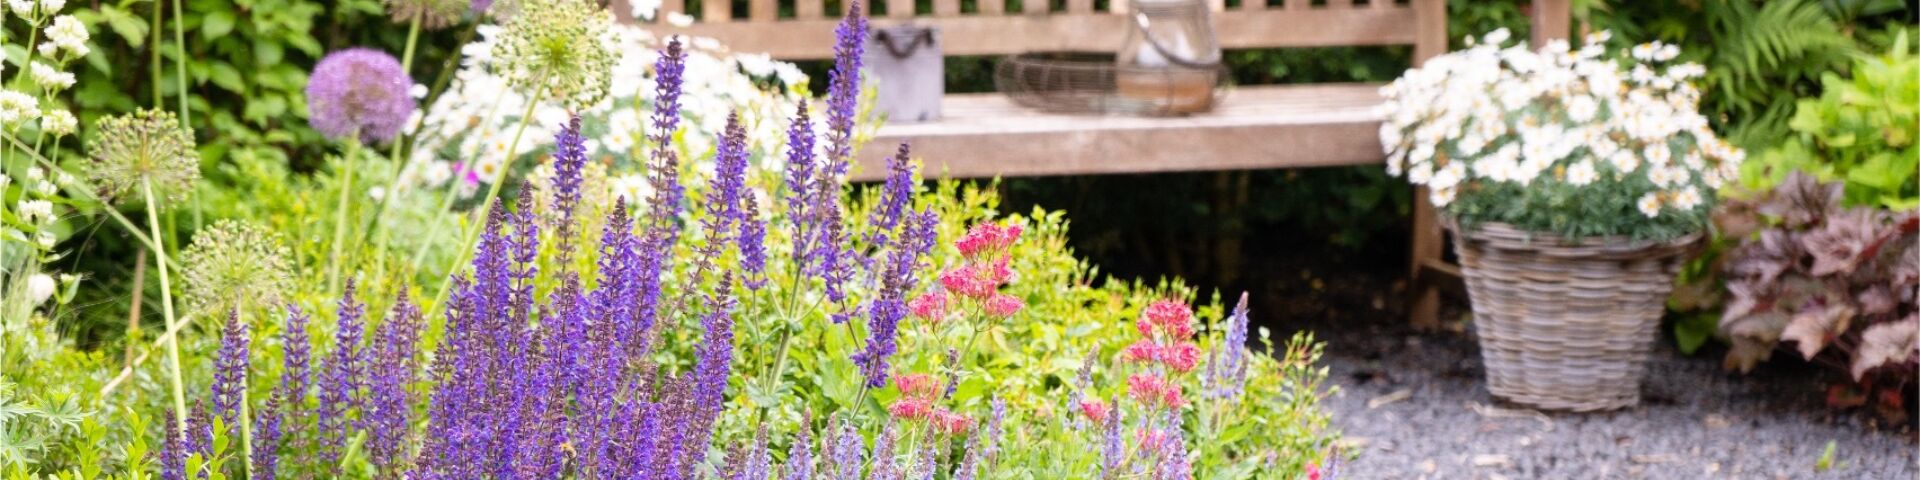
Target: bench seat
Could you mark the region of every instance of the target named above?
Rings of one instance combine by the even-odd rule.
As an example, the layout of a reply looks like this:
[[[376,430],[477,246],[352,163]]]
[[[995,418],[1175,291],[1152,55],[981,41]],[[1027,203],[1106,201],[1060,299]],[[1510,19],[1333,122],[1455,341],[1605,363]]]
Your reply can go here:
[[[942,101],[944,119],[921,123],[886,122],[862,151],[861,166],[854,174],[856,180],[871,180],[885,173],[884,162],[900,142],[910,142],[915,158],[924,159],[926,176],[976,178],[1100,174],[1134,174],[1179,171],[1205,171],[1380,164],[1384,156],[1378,138],[1378,84],[1310,84],[1302,85],[1237,87],[1229,90],[1212,112],[1186,117],[1161,118],[1052,114],[1024,108],[1002,94],[948,94]]]

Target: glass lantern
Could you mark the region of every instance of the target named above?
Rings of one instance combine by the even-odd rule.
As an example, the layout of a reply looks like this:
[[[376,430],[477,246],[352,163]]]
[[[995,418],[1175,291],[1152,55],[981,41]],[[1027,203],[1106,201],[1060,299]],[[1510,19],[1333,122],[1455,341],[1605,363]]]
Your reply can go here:
[[[1125,110],[1146,114],[1181,115],[1208,111],[1212,108],[1221,71],[1221,51],[1213,30],[1208,5],[1200,0],[1132,0],[1131,28],[1116,58],[1116,87],[1119,101]]]

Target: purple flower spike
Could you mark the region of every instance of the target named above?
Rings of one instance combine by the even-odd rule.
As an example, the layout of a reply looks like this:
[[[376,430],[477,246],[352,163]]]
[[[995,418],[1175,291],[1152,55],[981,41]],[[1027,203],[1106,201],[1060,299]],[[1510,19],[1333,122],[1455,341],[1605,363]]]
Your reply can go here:
[[[766,221],[760,217],[758,202],[754,195],[743,196],[742,217],[739,229],[737,242],[741,255],[741,265],[746,273],[745,284],[749,290],[758,290],[766,283],[765,270],[766,254],[765,247]]]
[[[1248,295],[1244,293],[1229,317],[1221,343],[1213,348],[1203,380],[1208,384],[1207,393],[1216,398],[1233,398],[1243,391],[1247,380],[1248,366],[1246,347],[1248,328]]]
[[[215,361],[215,378],[212,387],[213,403],[216,416],[221,419],[231,438],[239,438],[241,409],[248,383],[249,330],[246,322],[240,319],[237,311],[230,311],[222,334],[221,345]]]
[[[861,66],[868,29],[862,2],[855,0],[849,4],[847,14],[836,29],[835,64],[832,70],[828,94],[828,145],[829,176],[833,178],[843,178],[847,171],[852,155],[853,132],[861,86]]]
[[[909,145],[902,142],[896,155],[888,159],[888,173],[881,191],[880,199],[870,213],[869,222],[873,229],[868,239],[868,243],[877,250],[886,248],[892,233],[900,223],[902,215],[907,212],[908,205],[912,198],[914,167],[911,163]]]
[[[355,285],[350,279],[339,302],[337,330],[333,350],[323,365],[320,382],[319,431],[324,442],[325,458],[337,466],[352,433],[353,423],[349,417],[354,411],[361,411],[365,398],[361,388],[366,380],[366,367],[361,340],[364,334],[363,306],[354,299]]]
[[[404,440],[411,427],[410,412],[414,397],[408,387],[415,379],[416,364],[415,353],[419,350],[420,312],[410,301],[403,289],[392,310],[392,315],[379,326],[375,346],[377,355],[372,359],[373,365],[368,408],[362,420],[370,436],[367,441],[367,449],[374,463],[382,471],[392,472],[401,464],[404,451]]]
[[[414,111],[415,103],[409,92],[413,85],[412,79],[393,56],[381,51],[365,48],[351,48],[330,53],[317,64],[311,74],[305,91],[312,126],[326,136],[336,139],[357,135],[360,140],[372,143],[384,142],[395,138]]]
[[[304,403],[310,384],[310,345],[307,328],[310,318],[295,305],[287,305],[288,314],[282,332],[282,342],[284,350],[283,360],[282,393],[286,400],[289,413],[298,412]]]
[[[811,414],[808,414],[802,421],[790,446],[784,470],[784,480],[810,480],[813,476],[813,454],[810,435]]]
[[[1104,426],[1101,463],[1101,478],[1112,478],[1119,475],[1125,461],[1125,451],[1121,429],[1121,413],[1116,409],[1107,419]],[[1118,396],[1109,401],[1113,405],[1118,405]]]
[[[251,480],[274,480],[279,457],[278,448],[282,433],[281,426],[283,419],[281,400],[277,397],[270,397],[263,410],[256,413],[253,450],[251,459],[253,466]]]
[[[789,126],[787,140],[787,158],[785,182],[786,190],[786,216],[791,223],[793,243],[792,257],[799,271],[810,272],[815,252],[811,245],[815,240],[814,233],[819,227],[817,213],[812,210],[817,167],[814,156],[814,132],[812,123],[808,116],[808,103],[803,99],[799,102],[794,118]]]
[[[570,230],[573,220],[573,213],[581,197],[580,188],[582,180],[582,170],[587,160],[584,138],[580,133],[581,118],[576,114],[570,120],[556,135],[556,145],[554,153],[553,167],[555,173],[553,182],[554,194],[553,203],[560,213],[560,228]],[[566,242],[563,235],[563,248],[572,242]]]

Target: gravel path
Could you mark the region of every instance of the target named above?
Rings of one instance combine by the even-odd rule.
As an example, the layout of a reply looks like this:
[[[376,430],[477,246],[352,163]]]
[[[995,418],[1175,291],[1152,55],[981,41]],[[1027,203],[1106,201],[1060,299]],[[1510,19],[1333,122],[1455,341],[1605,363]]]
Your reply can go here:
[[[1763,369],[1748,377],[1721,372],[1717,351],[1682,358],[1664,338],[1655,352],[1640,407],[1594,414],[1540,413],[1495,400],[1483,387],[1484,372],[1471,331],[1414,333],[1394,322],[1375,321],[1314,328],[1328,344],[1326,364],[1331,367],[1330,380],[1342,390],[1327,401],[1357,458],[1341,468],[1341,477],[1362,479],[1707,478],[1768,479],[1915,479],[1920,471],[1920,445],[1910,424],[1887,431],[1863,413],[1829,411],[1821,401],[1824,390],[1817,371],[1805,366]],[[1836,443],[1834,468],[1821,472],[1815,468],[1829,440]]]

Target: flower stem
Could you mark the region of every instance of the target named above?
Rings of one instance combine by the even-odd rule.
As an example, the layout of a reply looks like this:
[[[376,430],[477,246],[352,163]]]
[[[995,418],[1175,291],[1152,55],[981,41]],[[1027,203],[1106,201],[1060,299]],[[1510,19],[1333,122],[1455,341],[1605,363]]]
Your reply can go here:
[[[379,200],[365,230],[367,237],[371,237],[379,224],[378,220],[384,213],[391,199],[397,191],[398,180],[407,165],[402,161],[401,156],[408,132],[404,129],[391,140],[388,157],[393,166],[393,170],[388,180],[387,194],[382,196]],[[420,30],[420,14],[416,14],[410,21],[409,32],[401,63],[403,72],[409,72],[417,45],[417,41]]]
[[[186,78],[186,63],[188,59],[184,39],[184,19],[180,0],[173,0],[172,4],[174,37],[179,57],[176,62],[176,81],[179,89],[180,115],[180,124],[190,129],[191,125]]]
[[[361,144],[358,137],[358,129],[349,134],[342,168],[339,173],[342,179],[340,196],[336,213],[334,240],[330,257],[329,292],[340,292],[340,287],[344,261],[342,257],[344,246],[347,241],[346,228],[352,190],[353,173]]]
[[[532,119],[535,109],[544,98],[546,73],[544,69],[532,84],[536,89],[535,95],[530,98],[515,133],[504,152],[505,157],[499,169],[495,174],[488,192],[474,213],[474,219],[465,227],[456,262],[450,265],[449,272],[457,271],[461,265],[470,260],[473,253],[473,244],[493,206],[515,159],[518,144]],[[450,291],[453,282],[447,281],[442,283],[426,318],[432,318],[439,313]]]
[[[165,258],[164,241],[160,235],[157,200],[154,196],[150,178],[142,178],[142,184],[153,247],[155,251],[161,290],[163,317],[169,330],[175,329],[176,324],[170,287],[170,277],[166,262],[158,259]],[[174,337],[168,337],[165,342],[170,366],[170,383],[174,414],[176,422],[176,434],[186,436],[186,408],[184,399],[183,376],[177,343]]]

